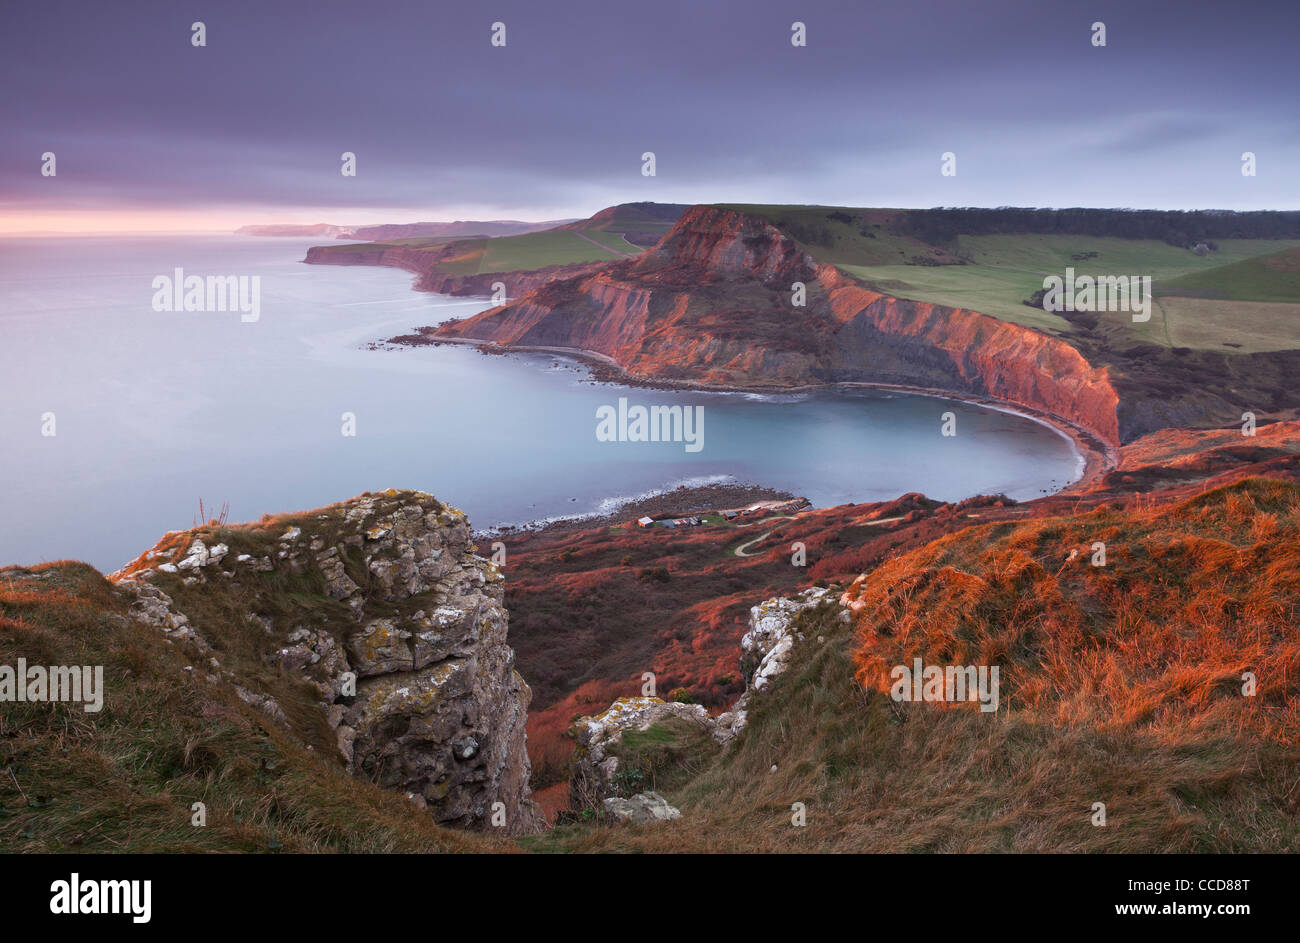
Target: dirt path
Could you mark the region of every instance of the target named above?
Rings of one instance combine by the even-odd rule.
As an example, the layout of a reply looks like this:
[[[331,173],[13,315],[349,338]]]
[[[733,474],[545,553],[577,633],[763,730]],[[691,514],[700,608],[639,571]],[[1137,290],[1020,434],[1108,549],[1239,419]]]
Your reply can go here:
[[[617,256],[624,258],[635,258],[641,253],[626,253],[605,245],[577,230],[571,230],[578,236],[588,242]]]
[[[862,521],[855,521],[854,523],[859,526],[876,526],[888,523],[896,522],[904,519],[905,515]]]
[[[735,556],[742,557],[746,557],[758,555],[758,551],[748,553],[747,548],[765,539],[773,533],[777,528],[772,528],[757,537],[745,542],[738,546],[732,551]],[[794,520],[797,518],[790,516],[773,517],[763,523],[767,523],[779,520]]]
[[[1161,302],[1153,297],[1152,299],[1160,310],[1164,334],[1166,343],[1169,348],[1173,348],[1172,340],[1169,328],[1169,319],[1166,310]]]
[[[765,539],[773,533],[777,528],[772,528],[764,533],[738,546],[732,551],[735,556],[744,557],[759,555],[760,551],[748,552],[747,548]],[[902,520],[904,515],[865,521],[854,521],[859,526],[877,526]],[[781,520],[794,520],[798,518],[790,516],[785,516],[768,519],[772,521]]]

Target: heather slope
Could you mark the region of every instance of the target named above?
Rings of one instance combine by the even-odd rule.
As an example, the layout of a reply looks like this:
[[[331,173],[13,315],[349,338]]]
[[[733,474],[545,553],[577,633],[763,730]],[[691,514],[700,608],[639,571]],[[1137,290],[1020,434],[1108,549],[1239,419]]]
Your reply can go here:
[[[749,724],[733,751],[697,756],[669,782],[668,798],[682,809],[681,821],[638,830],[569,825],[529,842],[568,850],[970,852],[1293,852],[1300,848],[1294,781],[1300,776],[1297,605],[1300,601],[1300,484],[1248,479],[1170,507],[1097,511],[970,528],[892,559],[851,586],[844,597],[857,611],[848,625],[832,604],[802,616],[793,665],[751,709]],[[881,672],[919,656],[928,664],[1000,664],[1003,695],[997,713],[983,713],[974,706],[892,700]],[[1093,541],[1107,540],[1108,566],[1089,571]],[[1259,682],[1253,698],[1241,693],[1246,671]],[[807,825],[792,825],[794,803],[804,803]],[[1097,803],[1105,803],[1106,825],[1094,824]]]
[[[1207,489],[1229,486],[1249,477],[1300,481],[1300,422],[1261,425],[1253,438],[1236,429],[1206,431],[1164,430],[1121,448],[1117,468],[1086,487],[1022,503],[991,496],[944,504],[914,493],[886,502],[807,509],[781,519],[749,519],[684,529],[632,527],[633,510],[614,524],[570,525],[511,535],[506,600],[511,612],[511,635],[522,670],[536,688],[529,719],[529,746],[538,788],[548,788],[567,777],[566,760],[574,744],[563,736],[575,714],[595,712],[615,699],[640,694],[643,671],[654,671],[664,692],[684,687],[693,699],[715,711],[726,710],[744,688],[735,658],[750,606],[758,600],[833,581],[850,581],[896,558],[974,525],[1000,523],[1010,526],[1109,506],[1120,511],[1182,502]],[[790,544],[797,540],[806,546],[806,568],[791,566]],[[700,504],[682,504],[677,510],[717,508],[705,493]],[[733,549],[746,543],[748,556],[736,557]]]

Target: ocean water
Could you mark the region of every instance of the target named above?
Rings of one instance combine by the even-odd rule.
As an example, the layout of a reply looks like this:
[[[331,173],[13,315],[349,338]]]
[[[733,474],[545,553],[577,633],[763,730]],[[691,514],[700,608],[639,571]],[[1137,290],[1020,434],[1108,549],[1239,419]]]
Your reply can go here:
[[[163,532],[193,525],[202,500],[209,511],[228,502],[231,521],[255,520],[264,513],[307,509],[388,487],[423,489],[466,511],[476,527],[602,512],[626,499],[683,484],[733,480],[785,488],[821,506],[888,499],[912,490],[947,500],[1000,491],[1022,500],[1060,489],[1080,475],[1082,459],[1061,433],[1023,416],[930,397],[863,390],[772,396],[633,389],[594,381],[581,363],[541,353],[488,356],[466,347],[370,349],[371,342],[488,307],[489,303],[413,292],[410,274],[395,269],[302,265],[310,240],[197,235],[193,236],[0,238],[0,565],[76,558],[111,571],[151,546]],[[597,441],[597,410],[623,396],[632,405],[703,406],[702,449],[689,452],[683,442]],[[260,317],[245,323],[238,311],[155,311],[153,280],[180,267],[185,274],[259,277]],[[957,436],[940,436],[941,413],[956,413]],[[347,413],[356,435],[344,435]]]

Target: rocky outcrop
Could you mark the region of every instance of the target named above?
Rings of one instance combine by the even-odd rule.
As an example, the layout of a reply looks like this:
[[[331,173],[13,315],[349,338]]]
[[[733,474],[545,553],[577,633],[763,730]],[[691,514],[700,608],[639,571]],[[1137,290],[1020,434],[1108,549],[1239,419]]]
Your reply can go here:
[[[577,718],[569,732],[576,744],[571,763],[570,804],[576,809],[602,805],[609,811],[613,800],[632,790],[621,775],[620,746],[628,731],[646,731],[657,725],[682,724],[701,727],[720,748],[727,749],[744,729],[753,700],[769,692],[775,678],[784,673],[792,662],[797,645],[805,640],[796,623],[801,614],[838,598],[830,588],[812,587],[790,597],[774,597],[751,608],[749,629],[741,640],[740,668],[746,680],[746,690],[731,709],[713,718],[702,705],[668,702],[649,696],[619,698],[601,714]],[[848,622],[848,611],[840,611],[841,620]]]
[[[323,726],[331,739],[324,743],[353,774],[407,795],[444,825],[476,829],[498,826],[514,833],[536,830],[544,821],[530,794],[524,723],[531,691],[513,666],[500,571],[475,553],[466,516],[424,493],[388,491],[267,523],[172,534],[112,579],[135,598],[132,614],[206,657],[211,681],[231,684],[239,698],[314,745],[312,730]],[[314,704],[314,715],[288,709],[303,689]],[[234,626],[213,614],[244,608],[244,626]],[[254,645],[243,640],[250,633],[265,640]],[[267,667],[280,677],[267,681]]]
[[[677,722],[698,726],[712,733],[716,730],[714,722],[703,705],[668,702],[653,696],[619,698],[599,715],[579,717],[569,731],[576,744],[571,762],[570,789],[570,802],[573,809],[597,806],[607,798],[621,795],[629,790],[620,778],[620,760],[616,753],[625,733],[631,730],[644,731],[657,724]]]
[[[657,792],[647,791],[628,798],[616,797],[607,798],[603,802],[603,808],[608,818],[615,822],[642,825],[674,820],[680,818],[680,811],[669,804],[665,798]]]
[[[818,263],[794,241],[762,217],[717,207],[695,206],[654,249],[634,260],[612,263],[543,284],[510,303],[424,333],[431,337],[488,341],[504,345],[578,348],[610,357],[634,377],[769,389],[847,381],[923,387],[1000,400],[1057,416],[1112,444],[1119,442],[1118,398],[1107,370],[1093,366],[1072,345],[1046,334],[970,311],[900,299],[872,291],[832,266]],[[794,306],[791,293],[796,282],[806,286],[805,305]]]
[[[775,597],[751,608],[748,632],[741,638],[740,670],[746,681],[746,689],[731,710],[718,716],[715,721],[721,742],[726,742],[738,735],[745,727],[753,699],[768,692],[775,678],[784,673],[791,664],[796,645],[805,639],[795,626],[799,616],[805,611],[816,608],[834,597],[828,588],[812,587],[791,597]],[[840,614],[847,622],[847,612]]]

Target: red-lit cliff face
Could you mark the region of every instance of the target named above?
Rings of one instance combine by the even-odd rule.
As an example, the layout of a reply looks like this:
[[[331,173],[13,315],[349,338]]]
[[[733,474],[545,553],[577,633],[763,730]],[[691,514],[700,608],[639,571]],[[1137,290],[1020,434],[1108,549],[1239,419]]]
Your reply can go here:
[[[835,379],[902,383],[971,392],[1057,415],[1089,430],[1108,443],[1116,444],[1124,437],[1118,423],[1118,398],[1107,369],[1094,367],[1071,345],[1039,332],[964,309],[898,299],[869,290],[830,265],[818,269],[819,280],[828,292],[831,310],[842,325],[832,348],[829,369]]]
[[[832,266],[816,262],[795,243],[760,216],[698,205],[688,210],[660,244],[637,260],[603,265],[593,272],[547,282],[513,302],[432,332],[430,336],[484,340],[506,345],[572,347],[604,354],[638,377],[710,384],[776,388],[840,381],[869,382],[924,387],[992,398],[1054,414],[1090,431],[1108,443],[1118,443],[1117,396],[1108,376],[1062,340],[974,312],[899,299],[869,290]],[[796,281],[806,285],[806,304],[796,307],[791,296]]]

